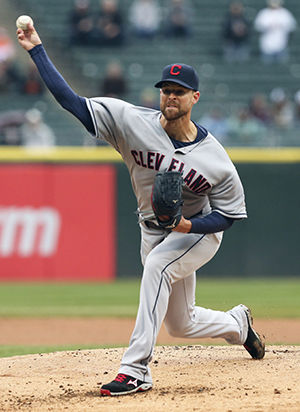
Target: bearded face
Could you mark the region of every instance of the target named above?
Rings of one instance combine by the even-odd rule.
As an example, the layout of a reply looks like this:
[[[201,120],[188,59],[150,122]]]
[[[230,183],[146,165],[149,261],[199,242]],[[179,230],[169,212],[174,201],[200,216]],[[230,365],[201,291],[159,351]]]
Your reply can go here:
[[[160,108],[165,118],[169,121],[176,120],[186,115],[191,112],[193,105],[198,101],[198,97],[194,97],[200,93],[174,83],[165,83],[162,87],[160,93]]]

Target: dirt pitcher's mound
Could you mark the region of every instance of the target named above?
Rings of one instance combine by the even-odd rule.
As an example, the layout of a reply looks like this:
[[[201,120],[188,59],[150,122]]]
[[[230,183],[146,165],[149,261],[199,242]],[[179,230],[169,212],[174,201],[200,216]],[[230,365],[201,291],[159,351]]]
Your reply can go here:
[[[47,411],[120,411],[183,411],[242,412],[257,411],[295,412],[300,410],[300,348],[293,346],[278,346],[268,347],[264,360],[258,361],[252,360],[248,354],[242,347],[201,346],[169,347],[156,347],[152,370],[154,386],[151,391],[120,397],[99,397],[99,387],[113,379],[117,372],[124,349],[83,350],[14,357],[0,359],[0,411],[22,410],[42,412]]]

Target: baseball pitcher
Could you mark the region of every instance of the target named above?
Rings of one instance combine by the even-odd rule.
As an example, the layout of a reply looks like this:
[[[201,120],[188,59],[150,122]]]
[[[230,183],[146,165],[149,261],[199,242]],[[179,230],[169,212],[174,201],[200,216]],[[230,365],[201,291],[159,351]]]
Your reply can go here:
[[[17,29],[17,35],[20,45],[29,52],[45,83],[60,105],[77,117],[87,130],[98,139],[103,139],[115,148],[121,155],[129,171],[134,192],[136,196],[141,234],[141,257],[144,268],[141,284],[139,307],[135,325],[128,348],[122,358],[120,368],[115,379],[101,388],[101,395],[122,395],[148,390],[153,386],[149,364],[152,358],[157,336],[163,321],[170,335],[197,339],[206,337],[223,338],[229,343],[243,345],[254,359],[263,359],[265,351],[264,343],[252,326],[253,321],[248,307],[239,305],[226,312],[195,306],[196,271],[213,258],[221,244],[223,232],[235,222],[247,217],[243,188],[237,172],[223,147],[205,128],[191,120],[192,107],[199,102],[198,76],[194,68],[182,63],[170,64],[163,69],[161,78],[154,86],[160,90],[160,110],[139,107],[118,99],[101,97],[85,98],[78,95],[72,90],[50,60],[33,25],[29,23],[27,30]]]

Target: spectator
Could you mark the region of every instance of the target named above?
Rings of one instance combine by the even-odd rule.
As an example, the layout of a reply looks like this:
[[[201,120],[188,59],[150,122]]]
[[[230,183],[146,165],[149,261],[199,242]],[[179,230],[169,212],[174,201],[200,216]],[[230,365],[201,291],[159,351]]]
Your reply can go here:
[[[275,127],[282,129],[289,129],[293,126],[294,116],[294,110],[293,106],[286,93],[282,88],[275,88],[271,91],[270,96],[273,122]]]
[[[185,0],[171,0],[168,8],[168,12],[166,24],[166,33],[168,36],[181,37],[188,37],[191,33],[191,28],[192,22],[191,24],[192,12],[191,7],[187,4]]]
[[[160,22],[161,11],[158,5],[156,0],[135,0],[132,4],[129,10],[129,21],[131,25],[134,35],[138,37],[147,38],[151,39],[158,33]]]
[[[96,21],[95,36],[96,44],[102,46],[121,46],[124,40],[123,19],[121,14],[119,10],[117,0],[100,0],[100,11],[97,16]]]
[[[31,63],[28,69],[28,71],[25,75],[21,85],[21,91],[23,94],[32,95],[41,95],[45,92],[45,88],[35,64]]]
[[[239,145],[253,146],[254,145],[264,145],[264,138],[266,130],[262,122],[259,121],[253,117],[251,115],[248,107],[242,107],[237,113],[230,116],[228,123],[229,131],[229,135],[234,144]]]
[[[90,10],[90,0],[75,0],[73,8],[71,12],[70,19],[70,29],[71,27],[70,41],[71,45],[79,44],[88,45],[93,43],[93,37],[94,25],[93,16]]]
[[[14,60],[6,60],[8,61],[4,61],[0,62],[0,93],[2,93],[19,92],[22,82],[22,78],[15,64]]]
[[[289,57],[288,52],[288,46],[290,33],[294,31],[297,24],[295,19],[291,12],[282,6],[282,0],[267,0],[268,7],[261,10],[257,15],[254,22],[255,29],[260,33],[259,46],[263,62],[268,64],[273,63],[282,63],[287,62]]]
[[[0,26],[0,93],[10,92],[14,91],[18,91],[20,83],[20,75],[15,63],[15,48],[14,44],[7,33],[6,29]]]
[[[15,48],[14,44],[10,38],[5,28],[1,27],[0,28],[0,63],[10,61],[14,59],[15,55]]]
[[[228,121],[221,107],[216,106],[211,109],[211,111],[206,114],[201,118],[199,119],[199,123],[202,125],[211,133],[224,145],[228,136]]]
[[[256,93],[258,94],[253,95],[250,101],[249,106],[250,113],[252,116],[266,125],[270,123],[272,121],[270,109],[267,99],[265,95],[261,93]]]
[[[224,23],[223,34],[224,43],[223,46],[223,51],[224,59],[229,63],[240,62],[245,61],[249,59],[249,43],[250,23],[244,14],[244,10],[242,2],[231,2],[228,15]]]
[[[0,145],[21,145],[21,135],[20,131],[21,127],[24,123],[25,119],[25,112],[20,110],[12,110],[8,111],[0,113]]]
[[[55,145],[55,136],[51,128],[43,122],[42,115],[40,111],[36,109],[32,109],[25,113],[25,122],[21,129],[21,134],[22,144],[27,147],[50,147]]]
[[[101,92],[100,90],[101,95],[108,97],[122,98],[126,95],[127,91],[127,81],[122,70],[121,66],[118,62],[114,61],[107,66],[106,73],[101,85]]]

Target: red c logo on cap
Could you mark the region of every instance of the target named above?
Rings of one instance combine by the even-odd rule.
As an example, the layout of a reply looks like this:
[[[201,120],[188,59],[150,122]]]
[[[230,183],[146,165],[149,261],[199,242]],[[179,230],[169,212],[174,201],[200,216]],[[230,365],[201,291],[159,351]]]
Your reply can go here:
[[[170,74],[173,75],[179,75],[180,73],[180,69],[183,67],[180,65],[176,65],[176,64],[172,66],[170,70]],[[176,71],[173,69],[178,68],[178,70]]]

